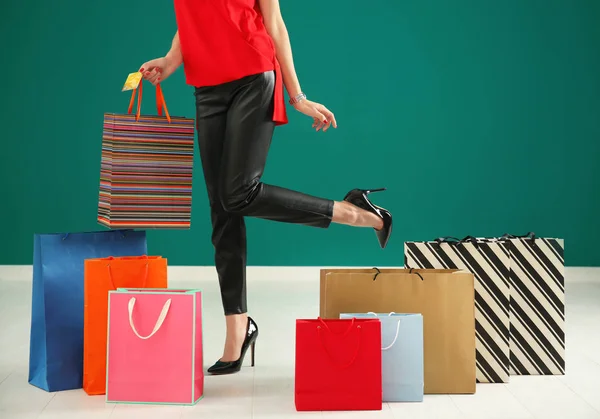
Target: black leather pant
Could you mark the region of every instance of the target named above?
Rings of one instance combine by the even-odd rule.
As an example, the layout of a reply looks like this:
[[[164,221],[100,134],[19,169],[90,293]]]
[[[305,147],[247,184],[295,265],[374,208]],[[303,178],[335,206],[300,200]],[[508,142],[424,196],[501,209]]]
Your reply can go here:
[[[210,204],[213,231],[212,242],[215,248],[215,262],[219,278],[223,307],[226,315],[243,313],[247,312],[246,293],[246,231],[244,217],[247,216],[324,228],[330,225],[333,212],[333,201],[262,183],[261,179],[275,126],[272,120],[275,77],[272,71],[215,86],[196,88],[197,131],[202,165]]]

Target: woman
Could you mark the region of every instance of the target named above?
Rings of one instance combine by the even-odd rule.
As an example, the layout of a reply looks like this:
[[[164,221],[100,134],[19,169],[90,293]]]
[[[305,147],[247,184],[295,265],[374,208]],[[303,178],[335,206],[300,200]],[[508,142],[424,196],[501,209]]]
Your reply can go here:
[[[145,78],[156,85],[166,79],[183,63],[187,83],[195,87],[198,140],[204,175],[210,204],[216,265],[226,320],[227,333],[223,355],[208,371],[213,374],[226,374],[239,371],[248,348],[252,346],[252,361],[254,361],[254,344],[258,335],[257,325],[246,313],[246,238],[244,217],[248,216],[325,228],[332,222],[354,226],[374,228],[382,248],[386,246],[391,232],[392,218],[389,212],[372,204],[368,198],[369,191],[354,189],[342,201],[337,202],[262,183],[261,178],[275,126],[287,123],[283,86],[288,91],[291,105],[298,111],[312,118],[316,131],[338,128],[334,114],[321,104],[308,100],[302,92],[294,67],[290,42],[277,0],[174,0],[178,30],[174,37],[170,51],[163,57],[145,63],[139,68]]]

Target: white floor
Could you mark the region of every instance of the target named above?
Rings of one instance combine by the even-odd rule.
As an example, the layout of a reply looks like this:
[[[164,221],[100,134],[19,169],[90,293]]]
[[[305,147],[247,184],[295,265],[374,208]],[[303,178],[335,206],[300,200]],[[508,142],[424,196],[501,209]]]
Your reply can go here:
[[[299,416],[320,418],[457,419],[527,419],[600,419],[600,269],[567,269],[567,375],[550,377],[512,377],[510,384],[478,384],[476,396],[426,396],[423,403],[403,404],[384,404],[384,410],[376,412],[332,412],[296,413],[294,406],[294,327],[296,318],[314,318],[318,313],[318,268],[250,268],[249,273],[249,303],[252,317],[258,322],[261,333],[257,346],[256,368],[245,367],[240,374],[220,377],[205,377],[205,398],[194,407],[141,406],[105,404],[103,396],[89,397],[81,390],[49,394],[27,384],[31,285],[31,267],[0,267],[0,419],[94,419],[109,418],[116,419],[155,418],[282,419]],[[224,337],[220,303],[216,279],[212,268],[190,268],[170,267],[170,287],[202,288],[204,293],[205,355],[207,364],[219,357]]]

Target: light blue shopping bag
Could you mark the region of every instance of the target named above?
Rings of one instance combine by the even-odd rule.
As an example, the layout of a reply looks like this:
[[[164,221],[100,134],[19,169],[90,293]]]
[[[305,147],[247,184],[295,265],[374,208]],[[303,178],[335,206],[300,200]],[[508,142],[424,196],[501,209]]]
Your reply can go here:
[[[391,313],[387,314],[367,313],[342,313],[339,318],[371,318],[375,316],[381,320],[382,342],[382,372],[383,402],[423,402],[424,386],[423,324],[423,318],[421,314],[407,314]]]

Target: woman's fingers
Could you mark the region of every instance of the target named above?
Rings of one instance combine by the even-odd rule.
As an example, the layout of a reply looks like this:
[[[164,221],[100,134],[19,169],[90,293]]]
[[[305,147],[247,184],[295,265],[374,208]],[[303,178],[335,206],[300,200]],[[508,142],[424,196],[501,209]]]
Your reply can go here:
[[[160,78],[160,74],[158,71],[154,70],[153,70],[148,78],[148,82],[149,81],[154,85],[156,85],[158,82]]]
[[[335,116],[332,111],[327,110],[326,117],[327,115],[328,120],[334,128],[337,128],[337,122],[335,118]]]
[[[337,125],[334,114],[325,107],[323,105],[321,110],[320,108],[321,113],[325,116],[325,117],[327,121],[325,128],[324,126],[324,131],[328,131],[326,130],[333,124],[334,128],[337,128]]]
[[[139,71],[143,73],[153,71],[151,70],[160,69],[164,64],[164,58],[158,58],[146,62],[141,66]]]
[[[301,101],[296,107],[296,109],[304,114],[313,118],[312,128],[315,128],[317,132],[321,130],[325,131],[332,125],[337,129],[337,123],[334,114],[322,105],[320,104],[308,101]]]
[[[149,81],[158,76],[161,72],[159,68],[157,67],[153,67],[151,68],[145,69],[142,73],[144,79]]]
[[[318,104],[314,107],[315,117],[319,123],[316,129],[318,131],[322,129],[325,133],[332,124],[337,129],[337,123],[334,114],[330,111],[323,105]]]
[[[315,114],[315,118],[317,119],[318,123],[316,129],[316,131],[318,131],[322,129],[325,124],[326,126],[327,121],[326,117],[320,112],[318,112],[320,111],[316,109],[314,110]]]

